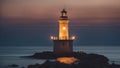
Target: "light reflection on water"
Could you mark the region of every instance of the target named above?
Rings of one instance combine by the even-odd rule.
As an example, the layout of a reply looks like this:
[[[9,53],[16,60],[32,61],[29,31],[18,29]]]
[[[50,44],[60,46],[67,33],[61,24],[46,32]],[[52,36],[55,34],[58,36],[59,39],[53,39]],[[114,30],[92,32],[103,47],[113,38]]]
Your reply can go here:
[[[18,46],[20,47],[16,46],[12,46],[14,47],[0,47],[0,66],[5,66],[11,64],[17,64],[21,66],[26,66],[30,64],[41,63],[42,63],[46,60],[31,59],[25,58],[20,58],[20,56],[24,56],[31,55],[37,52],[48,51],[52,51],[52,46],[43,46],[45,47],[41,46]],[[89,53],[94,53],[101,54],[107,56],[110,60],[111,61],[117,61],[114,63],[116,63],[120,64],[120,46],[74,46],[74,51],[83,51]]]

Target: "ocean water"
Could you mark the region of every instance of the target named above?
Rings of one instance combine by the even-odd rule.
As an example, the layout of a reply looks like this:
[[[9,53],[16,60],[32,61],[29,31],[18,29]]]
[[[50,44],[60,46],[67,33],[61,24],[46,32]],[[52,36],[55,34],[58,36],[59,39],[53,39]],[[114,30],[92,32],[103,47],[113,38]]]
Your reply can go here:
[[[51,46],[11,46],[7,47],[4,46],[0,47],[0,68],[8,68],[7,66],[11,64],[17,64],[20,66],[16,68],[20,68],[24,66],[25,67],[27,67],[27,65],[31,64],[40,63],[38,64],[45,62],[45,60],[36,59],[24,58],[19,57],[22,56],[26,56],[31,55],[37,52],[48,51],[52,51],[53,49],[53,47]],[[87,53],[95,53],[103,55],[109,58],[111,63],[112,62],[114,61],[116,64],[120,64],[120,46],[94,46],[88,45],[90,46],[74,46],[74,51],[83,51]]]

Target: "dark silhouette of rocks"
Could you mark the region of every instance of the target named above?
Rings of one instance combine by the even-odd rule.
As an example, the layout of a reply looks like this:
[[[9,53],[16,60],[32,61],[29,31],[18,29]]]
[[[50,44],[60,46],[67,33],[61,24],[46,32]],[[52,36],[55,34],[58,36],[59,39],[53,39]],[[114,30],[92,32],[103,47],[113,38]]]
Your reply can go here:
[[[56,59],[56,58],[64,56],[69,57],[75,55],[81,55],[77,53],[76,52],[71,54],[66,53],[68,54],[63,53],[65,54],[56,54],[52,52],[48,51],[46,52],[44,52],[36,53],[31,56],[27,56],[27,57],[39,59]]]
[[[90,61],[93,60],[91,61],[95,60],[93,61],[103,62],[107,62],[110,60],[108,58],[103,55],[95,54],[88,54],[84,52],[75,52],[68,54],[70,53],[62,54],[56,54],[52,52],[43,52],[39,53],[35,53],[35,54],[31,56],[26,56],[30,58],[41,59],[55,59],[59,57],[74,57],[83,61]]]
[[[60,57],[74,57],[78,59],[77,61],[71,64],[67,64],[56,61],[45,60],[47,61],[42,64],[38,64],[28,65],[28,67],[26,68],[120,68],[120,65],[114,63],[110,64],[109,61],[109,59],[103,55],[95,54],[88,54],[84,52],[80,51],[82,52],[74,52],[70,54],[66,53],[67,54],[56,54],[52,52],[46,51],[48,52],[44,52],[36,53],[30,56],[26,56],[30,58],[41,59],[56,59]]]
[[[48,60],[42,64],[28,65],[28,67],[26,68],[120,68],[120,65],[114,64],[109,64],[105,62],[99,62],[95,60],[88,61],[90,60],[86,61],[81,61],[81,60],[76,62],[72,64],[66,64],[55,61],[50,61]]]
[[[29,64],[27,68],[120,68],[120,65],[115,64],[111,64],[107,63],[109,62],[109,59],[103,55],[95,54],[88,54],[84,52],[74,52],[71,54],[66,53],[68,54],[55,54],[52,52],[43,52],[39,53],[35,53],[35,54],[31,56],[27,56],[31,58],[42,59],[56,59],[60,57],[74,57],[78,59],[79,60],[71,64],[67,64],[61,63],[57,61],[53,61],[45,60],[47,61],[42,64],[38,64],[30,65]]]

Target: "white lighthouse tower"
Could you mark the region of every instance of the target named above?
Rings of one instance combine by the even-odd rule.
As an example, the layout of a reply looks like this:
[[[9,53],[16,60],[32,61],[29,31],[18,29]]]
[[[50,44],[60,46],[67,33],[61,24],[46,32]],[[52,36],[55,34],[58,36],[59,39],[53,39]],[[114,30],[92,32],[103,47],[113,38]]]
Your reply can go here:
[[[73,52],[73,40],[76,38],[74,36],[70,37],[69,36],[69,27],[68,23],[69,25],[69,20],[67,14],[67,12],[64,8],[61,12],[61,15],[59,21],[59,37],[57,37],[51,36],[52,41],[53,39],[54,45],[54,53],[58,54],[62,54],[71,53]]]

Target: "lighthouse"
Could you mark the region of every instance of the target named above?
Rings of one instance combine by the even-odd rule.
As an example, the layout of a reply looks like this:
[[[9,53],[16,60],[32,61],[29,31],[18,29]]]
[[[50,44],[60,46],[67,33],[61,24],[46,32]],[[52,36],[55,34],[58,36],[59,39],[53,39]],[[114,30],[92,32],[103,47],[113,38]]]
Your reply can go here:
[[[62,40],[68,40],[69,38],[69,32],[68,34],[69,31],[68,26],[69,20],[67,14],[67,10],[66,12],[64,8],[61,12],[61,15],[59,21],[59,39]]]
[[[54,45],[53,50],[55,54],[69,54],[73,52],[73,42],[75,38],[74,36],[70,37],[69,34],[69,20],[67,15],[67,11],[64,9],[61,11],[61,15],[58,21],[59,23],[59,36],[57,36],[59,37],[51,36],[51,40],[53,40]]]

